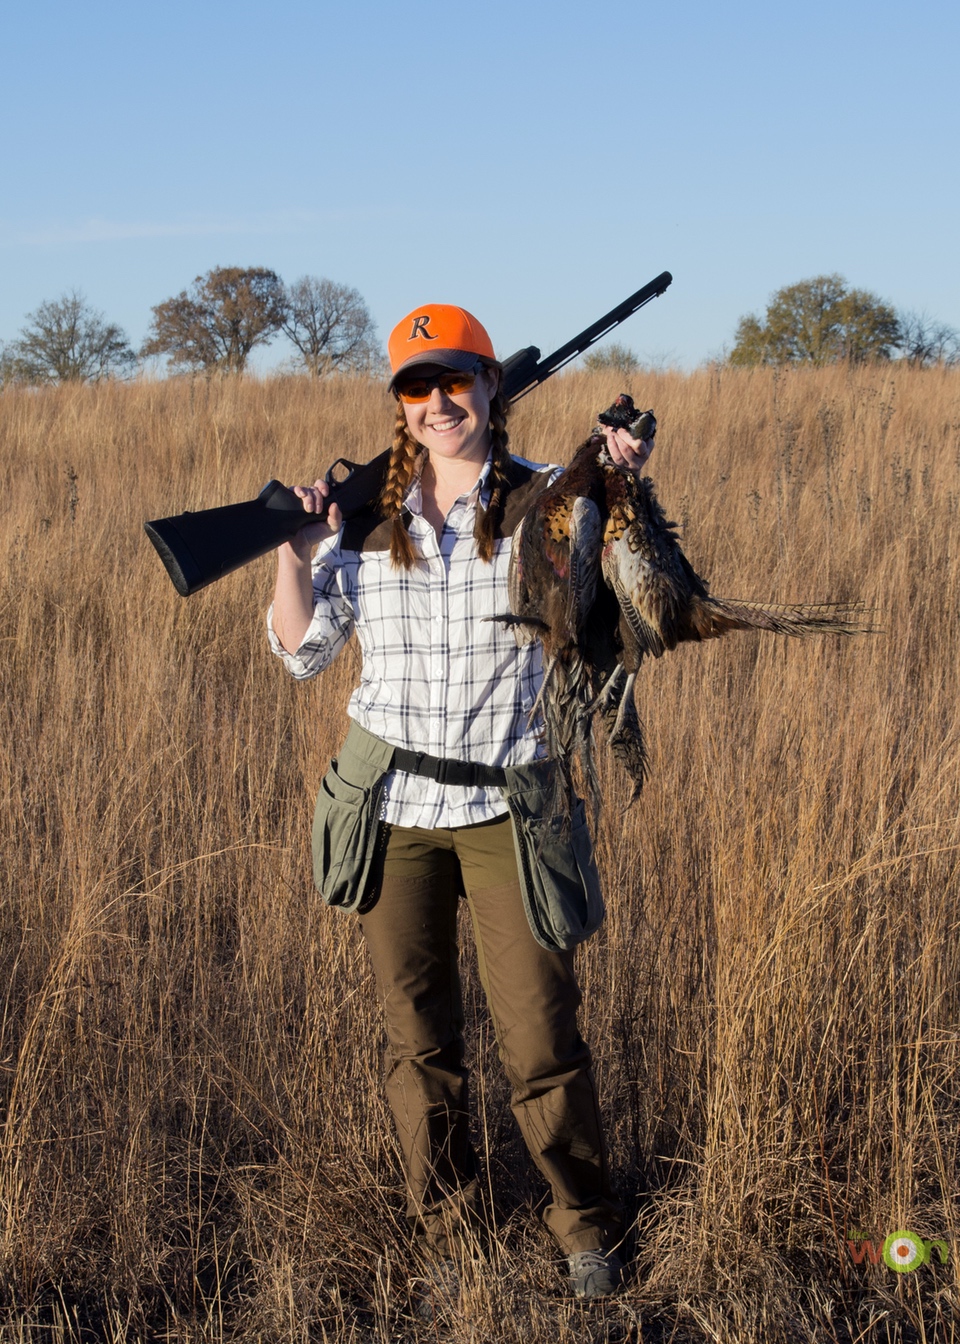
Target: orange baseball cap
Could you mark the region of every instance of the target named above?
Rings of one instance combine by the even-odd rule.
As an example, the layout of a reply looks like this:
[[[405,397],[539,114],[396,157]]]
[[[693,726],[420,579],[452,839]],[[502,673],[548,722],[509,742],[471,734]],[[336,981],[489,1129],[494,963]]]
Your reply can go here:
[[[388,339],[388,354],[393,377],[390,384],[392,389],[399,374],[419,365],[427,364],[463,372],[473,369],[479,355],[495,361],[495,353],[487,331],[473,315],[461,307],[443,304],[429,304],[413,310],[394,327]]]

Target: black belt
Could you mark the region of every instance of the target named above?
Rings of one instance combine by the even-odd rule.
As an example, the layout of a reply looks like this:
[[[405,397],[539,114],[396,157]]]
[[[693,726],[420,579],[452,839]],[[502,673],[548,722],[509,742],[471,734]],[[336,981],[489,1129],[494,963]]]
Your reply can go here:
[[[488,788],[506,786],[506,774],[503,768],[489,766],[447,758],[439,758],[397,747],[394,754],[393,768],[412,774],[428,778],[445,785]]]

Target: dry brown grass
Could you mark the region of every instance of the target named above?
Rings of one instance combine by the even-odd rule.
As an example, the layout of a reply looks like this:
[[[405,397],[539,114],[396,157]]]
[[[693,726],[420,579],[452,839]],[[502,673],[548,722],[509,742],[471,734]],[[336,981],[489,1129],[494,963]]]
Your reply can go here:
[[[661,432],[652,471],[694,562],[721,595],[786,601],[860,597],[878,608],[882,633],[862,640],[800,643],[742,636],[672,655],[645,670],[639,691],[655,769],[642,801],[623,815],[623,783],[611,771],[599,851],[611,909],[606,928],[582,953],[586,1033],[595,1045],[614,1164],[632,1218],[637,1277],[616,1304],[585,1311],[565,1299],[551,1248],[530,1211],[541,1195],[514,1130],[472,969],[480,1142],[499,1207],[500,1278],[472,1285],[455,1340],[951,1341],[958,1337],[960,1082],[958,504],[960,492],[960,377],[896,369],[638,375],[631,390],[659,413]],[[322,909],[308,884],[310,797],[343,730],[343,708],[358,668],[352,650],[319,682],[297,686],[267,652],[262,629],[272,567],[266,559],[187,601],[177,598],[140,528],[144,518],[249,497],[271,475],[299,481],[338,455],[367,457],[389,437],[391,404],[363,382],[176,382],[0,395],[3,740],[0,1277],[0,1340],[383,1341],[417,1337],[408,1312],[401,1190],[378,1081],[380,1037],[369,973],[352,923]],[[615,388],[599,374],[558,377],[518,407],[513,444],[528,456],[563,460]],[[843,1236],[905,1228],[950,1242],[951,1258],[905,1275],[850,1259]]]

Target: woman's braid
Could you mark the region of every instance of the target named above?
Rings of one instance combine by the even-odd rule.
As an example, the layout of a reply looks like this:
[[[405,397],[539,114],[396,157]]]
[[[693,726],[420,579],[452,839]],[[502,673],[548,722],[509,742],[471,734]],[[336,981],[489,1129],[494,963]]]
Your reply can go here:
[[[506,424],[510,404],[499,388],[490,405],[490,420],[492,455],[490,478],[491,495],[488,508],[482,511],[478,505],[474,530],[478,555],[485,563],[492,560],[495,542],[495,532],[502,516],[505,490],[508,482],[507,471],[510,462]]]
[[[379,501],[380,512],[387,519],[393,519],[390,546],[390,558],[394,568],[412,569],[416,562],[417,554],[401,515],[403,502],[413,476],[416,457],[420,447],[409,434],[402,403],[398,401],[394,435],[387,475]]]
[[[398,402],[394,436],[386,479],[379,500],[379,509],[384,518],[393,520],[390,544],[390,560],[395,568],[412,569],[418,558],[417,551],[402,518],[403,502],[413,477],[417,455],[422,449],[409,433],[402,402]],[[508,482],[507,470],[510,462],[506,424],[510,403],[499,389],[490,403],[490,423],[492,454],[490,478],[490,502],[487,509],[477,508],[474,532],[478,555],[485,562],[491,562],[494,551],[496,528],[502,516],[505,490]]]

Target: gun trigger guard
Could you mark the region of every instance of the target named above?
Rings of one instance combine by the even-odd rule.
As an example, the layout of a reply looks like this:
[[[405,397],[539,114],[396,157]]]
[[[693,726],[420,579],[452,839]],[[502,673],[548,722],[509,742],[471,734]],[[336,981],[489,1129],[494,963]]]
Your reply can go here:
[[[360,464],[355,463],[343,458],[340,458],[333,462],[325,474],[324,479],[325,483],[331,486],[341,485],[354,474]],[[335,476],[335,469],[342,466],[346,471],[346,475],[339,479]]]

